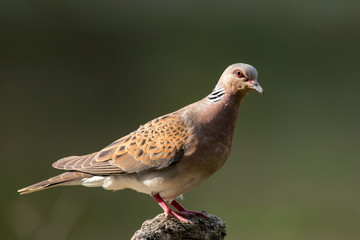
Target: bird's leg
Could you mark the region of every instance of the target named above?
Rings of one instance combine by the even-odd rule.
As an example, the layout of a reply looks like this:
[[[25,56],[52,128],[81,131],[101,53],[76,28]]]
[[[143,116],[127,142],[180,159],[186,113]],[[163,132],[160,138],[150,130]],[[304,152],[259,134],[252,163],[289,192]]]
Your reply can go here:
[[[178,211],[177,213],[180,215],[191,215],[191,214],[199,216],[204,218],[207,219],[207,216],[200,212],[194,211],[190,211],[184,208],[180,203],[175,200],[174,199],[171,203],[171,205],[175,207]]]
[[[165,202],[160,196],[158,192],[157,194],[152,194],[152,196],[154,199],[160,206],[163,209],[166,216],[171,215],[182,222],[187,223],[189,223],[189,220],[188,220],[182,216],[175,212],[170,209]]]

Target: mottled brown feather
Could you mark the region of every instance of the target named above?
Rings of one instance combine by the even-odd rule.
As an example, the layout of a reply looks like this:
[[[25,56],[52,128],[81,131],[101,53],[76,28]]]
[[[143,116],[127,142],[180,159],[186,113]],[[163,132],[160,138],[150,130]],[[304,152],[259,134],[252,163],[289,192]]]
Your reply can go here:
[[[110,162],[125,172],[129,173],[138,172],[151,169],[158,169],[166,167],[172,163],[179,160],[179,158],[182,154],[184,145],[189,135],[187,127],[181,118],[181,112],[178,111],[155,119],[139,127],[139,129],[127,135],[112,143],[99,152],[98,152],[94,159],[98,162]]]
[[[186,141],[189,136],[186,126],[182,120],[180,112],[176,112],[155,119],[139,127],[139,129],[117,140],[98,152],[82,156],[73,156],[62,158],[54,163],[53,167],[59,169],[77,171],[93,174],[102,175],[108,175],[112,174],[141,172],[146,170],[155,169],[160,169],[166,167],[179,160],[183,153],[183,148]]]
[[[109,162],[99,162],[95,161],[95,156],[97,152],[94,153],[82,156],[72,156],[63,158],[55,162],[52,166],[55,168],[64,170],[77,171],[94,174],[101,175],[107,175],[119,173],[123,173],[123,171],[116,166],[113,165]]]

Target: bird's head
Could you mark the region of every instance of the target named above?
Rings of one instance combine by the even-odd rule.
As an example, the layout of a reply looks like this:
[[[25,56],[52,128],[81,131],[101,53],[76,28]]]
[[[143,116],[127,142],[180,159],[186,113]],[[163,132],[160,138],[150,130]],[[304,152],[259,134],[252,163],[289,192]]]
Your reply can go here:
[[[241,63],[237,63],[231,65],[225,69],[218,83],[218,86],[222,86],[226,92],[231,92],[235,94],[240,94],[245,95],[251,91],[255,90],[264,95],[264,91],[257,81],[258,74],[256,69],[252,66],[247,64]]]

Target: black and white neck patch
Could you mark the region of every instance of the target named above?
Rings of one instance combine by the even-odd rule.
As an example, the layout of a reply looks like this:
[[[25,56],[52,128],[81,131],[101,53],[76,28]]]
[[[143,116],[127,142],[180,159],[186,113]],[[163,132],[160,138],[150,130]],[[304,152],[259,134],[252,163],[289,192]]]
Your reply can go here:
[[[225,94],[225,92],[224,88],[220,87],[216,88],[215,88],[212,93],[207,96],[207,99],[211,102],[217,102],[221,100],[223,95]]]

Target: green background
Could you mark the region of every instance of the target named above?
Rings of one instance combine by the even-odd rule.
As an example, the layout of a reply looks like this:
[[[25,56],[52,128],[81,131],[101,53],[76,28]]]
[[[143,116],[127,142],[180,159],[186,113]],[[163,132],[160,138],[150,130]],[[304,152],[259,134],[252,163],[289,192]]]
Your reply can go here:
[[[113,192],[97,188],[71,187],[58,188],[20,197],[15,190],[60,173],[51,167],[51,163],[64,156],[85,154],[98,150],[149,120],[198,100],[210,93],[224,69],[234,62],[245,62],[255,66],[259,73],[259,82],[266,91],[265,97],[253,92],[243,100],[237,125],[232,154],[222,169],[199,187],[185,195],[184,205],[191,210],[205,210],[224,219],[227,224],[228,239],[265,240],[339,239],[343,240],[360,239],[360,160],[360,99],[359,94],[360,46],[360,2],[347,0],[290,1],[86,1],[0,1],[0,56],[1,162],[0,239],[72,240],[77,239],[129,239],[145,220],[163,211],[149,196],[129,190]]]

